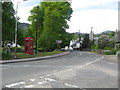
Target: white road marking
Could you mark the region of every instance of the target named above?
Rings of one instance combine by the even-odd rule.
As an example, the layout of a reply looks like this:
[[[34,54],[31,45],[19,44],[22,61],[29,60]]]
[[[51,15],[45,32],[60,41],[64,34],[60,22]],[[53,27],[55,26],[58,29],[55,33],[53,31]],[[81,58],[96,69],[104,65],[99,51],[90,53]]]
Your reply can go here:
[[[109,64],[113,64],[115,63],[107,62],[105,63]]]
[[[48,77],[52,75],[53,74],[47,74],[49,75],[45,75]]]
[[[56,80],[49,78],[45,78],[45,80],[52,82],[56,82]]]
[[[36,85],[26,85],[28,86],[24,86],[24,88],[31,88],[35,86]]]
[[[86,66],[93,63],[98,61],[104,58],[104,56],[91,62],[89,62],[85,64]]]
[[[33,82],[37,79],[30,79],[30,81],[34,81]]]
[[[45,77],[40,77],[40,79],[43,79]]]
[[[43,85],[41,84],[45,84],[42,82],[38,82],[38,84]]]
[[[44,78],[44,81],[40,82],[37,83],[39,84],[44,84],[48,82],[48,81],[51,82],[58,82],[54,79],[41,77],[39,78],[42,79]],[[100,60],[104,58],[104,56],[102,56],[102,57],[93,61],[87,63],[83,65],[79,66],[81,68],[85,66],[89,65]],[[25,84],[25,82],[18,82],[16,83],[11,84],[7,85],[6,86],[6,87],[11,88],[18,85],[23,84]],[[73,88],[78,88],[78,86],[67,84],[69,83],[65,83],[65,85]],[[60,72],[64,72],[65,70],[57,72],[54,72],[56,73],[45,75],[48,77],[51,75],[56,74]],[[27,88],[31,88],[35,86],[33,85],[28,85],[23,87]],[[30,79],[30,81],[35,81],[37,79]],[[74,70],[72,69],[67,69],[70,70]],[[23,66],[27,66],[29,65],[25,65]],[[1,69],[5,69],[7,68],[3,68]],[[18,65],[18,67],[19,67],[19,66]]]
[[[67,69],[71,71],[72,70],[74,69]]]
[[[43,83],[47,83],[47,81],[43,81]]]
[[[23,84],[25,84],[25,82],[19,82],[11,84],[4,86],[10,88],[16,86]]]
[[[67,84],[69,83],[65,83],[65,85],[73,88],[78,88],[78,86]]]
[[[51,82],[58,82],[54,79],[48,78],[44,78],[44,81],[40,82],[38,82],[38,84],[42,85],[48,82],[48,81]]]

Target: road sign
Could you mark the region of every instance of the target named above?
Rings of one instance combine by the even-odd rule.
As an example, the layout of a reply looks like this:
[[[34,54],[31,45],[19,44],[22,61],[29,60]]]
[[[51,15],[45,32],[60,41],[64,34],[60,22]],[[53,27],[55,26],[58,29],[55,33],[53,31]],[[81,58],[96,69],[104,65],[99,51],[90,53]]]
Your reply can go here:
[[[56,40],[57,45],[58,44],[61,44],[62,42],[62,40]]]

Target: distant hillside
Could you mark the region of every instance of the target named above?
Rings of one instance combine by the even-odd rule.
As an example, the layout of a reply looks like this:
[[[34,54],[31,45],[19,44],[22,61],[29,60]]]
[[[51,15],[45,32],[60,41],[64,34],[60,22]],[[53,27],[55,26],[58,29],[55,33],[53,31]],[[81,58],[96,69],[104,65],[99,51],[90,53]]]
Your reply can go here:
[[[79,35],[79,32],[75,32],[74,35]],[[84,35],[89,33],[80,33],[80,35]]]
[[[18,28],[20,29],[27,30],[29,28],[29,24],[27,23],[18,23]]]
[[[108,30],[106,31],[105,31],[99,34],[104,34],[102,33],[106,34],[109,34],[113,32],[113,31]]]
[[[108,30],[107,30],[103,32],[98,34],[93,34],[96,36],[103,34],[109,35],[109,34],[113,32],[114,31]],[[74,34],[76,36],[78,36],[79,35],[79,32],[74,32],[76,33],[71,33]],[[80,35],[85,36],[83,35],[88,34],[90,33],[88,33],[80,33]]]
[[[105,31],[101,33],[97,34],[94,35],[104,34],[102,33],[106,34],[109,34],[113,32],[114,31],[108,30]],[[78,33],[80,32],[76,32],[72,34],[77,35],[80,34]],[[90,33],[79,33],[82,35],[88,34]]]

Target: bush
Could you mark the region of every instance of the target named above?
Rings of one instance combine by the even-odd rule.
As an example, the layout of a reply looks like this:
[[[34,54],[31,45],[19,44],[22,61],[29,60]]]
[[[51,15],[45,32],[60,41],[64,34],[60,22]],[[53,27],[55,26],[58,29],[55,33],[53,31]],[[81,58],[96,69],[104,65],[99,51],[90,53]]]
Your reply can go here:
[[[94,45],[90,48],[93,49],[98,49],[98,45]]]
[[[8,60],[12,58],[12,55],[11,57],[10,52],[6,51],[6,48],[2,48],[2,60]]]
[[[17,52],[24,52],[24,48],[22,47],[17,47]]]
[[[24,52],[24,48],[22,47],[17,47],[17,52]],[[15,52],[15,47],[10,48],[11,50],[11,52]]]
[[[120,50],[114,49],[113,49],[110,51],[105,52],[106,55],[116,55],[116,53]]]
[[[105,47],[104,50],[111,50],[111,48],[109,47]]]
[[[47,50],[43,48],[38,48],[38,52],[45,52]]]

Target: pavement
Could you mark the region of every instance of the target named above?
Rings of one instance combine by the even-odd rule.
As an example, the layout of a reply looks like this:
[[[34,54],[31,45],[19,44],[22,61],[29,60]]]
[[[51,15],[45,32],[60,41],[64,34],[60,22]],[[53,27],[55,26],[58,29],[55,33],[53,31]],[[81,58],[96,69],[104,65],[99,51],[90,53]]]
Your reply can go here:
[[[33,61],[40,60],[49,59],[58,57],[63,56],[71,53],[69,52],[65,52],[63,53],[57,54],[48,56],[44,56],[31,58],[19,59],[10,60],[6,60],[2,61],[4,60],[0,61],[0,64],[12,63],[21,62]]]
[[[118,60],[120,60],[120,51],[117,52]]]
[[[104,55],[100,55],[95,53],[82,51],[70,51],[72,52],[68,54],[63,56],[49,59],[40,60],[29,62],[8,63],[2,65],[2,87],[5,88],[78,88],[82,89],[87,88],[112,88],[109,90],[116,90],[113,88],[118,88],[118,62],[117,57],[116,55],[110,56]],[[104,89],[100,89],[98,90],[102,90]]]

